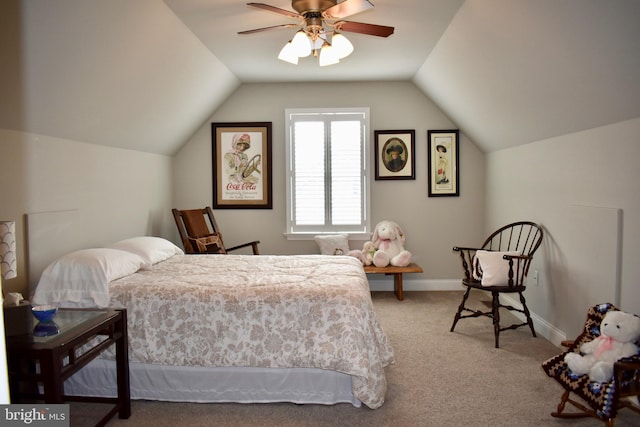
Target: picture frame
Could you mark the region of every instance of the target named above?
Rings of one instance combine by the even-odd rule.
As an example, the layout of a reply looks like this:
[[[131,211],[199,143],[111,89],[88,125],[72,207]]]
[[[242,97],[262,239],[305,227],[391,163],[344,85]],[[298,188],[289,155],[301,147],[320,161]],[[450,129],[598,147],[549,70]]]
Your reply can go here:
[[[459,130],[428,130],[428,197],[459,197]]]
[[[212,167],[213,189],[213,209],[272,209],[272,122],[228,122],[226,123],[212,123]]]
[[[375,156],[375,180],[415,180],[415,130],[374,130]]]

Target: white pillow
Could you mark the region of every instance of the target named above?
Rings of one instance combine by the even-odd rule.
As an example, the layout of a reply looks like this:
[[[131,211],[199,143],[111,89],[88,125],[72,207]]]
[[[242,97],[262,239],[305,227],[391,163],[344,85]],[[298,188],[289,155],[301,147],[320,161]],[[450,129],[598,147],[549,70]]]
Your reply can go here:
[[[478,250],[473,261],[473,277],[477,280],[481,280],[482,286],[505,286],[508,284],[509,262],[502,257],[506,255],[518,256],[522,253],[518,251],[510,251],[504,252],[494,251]]]
[[[184,254],[183,250],[171,242],[163,238],[148,236],[140,236],[119,241],[109,246],[109,248],[117,249],[130,252],[138,255],[144,259],[148,267],[152,265],[165,260],[175,255],[180,255]]]
[[[109,282],[134,273],[144,267],[146,263],[144,259],[133,253],[110,248],[96,248],[76,251],[68,254],[51,263],[43,272],[31,301],[36,304],[56,304],[63,307],[108,307],[110,298],[108,286]]]
[[[314,239],[318,246],[321,254],[326,255],[345,255],[349,252],[348,239],[348,235],[342,234],[338,234],[334,235],[318,235],[314,237]]]

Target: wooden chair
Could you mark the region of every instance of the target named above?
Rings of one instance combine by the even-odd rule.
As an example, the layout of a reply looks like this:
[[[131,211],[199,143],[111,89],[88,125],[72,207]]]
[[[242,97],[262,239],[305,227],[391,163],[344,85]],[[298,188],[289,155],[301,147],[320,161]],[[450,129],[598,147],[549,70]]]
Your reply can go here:
[[[258,247],[259,241],[254,241],[228,248],[224,244],[222,233],[220,232],[211,207],[207,207],[203,209],[184,210],[172,209],[173,214],[184,248],[186,254],[225,254],[231,251],[251,246],[254,256],[259,254]]]
[[[566,351],[542,363],[544,372],[563,386],[564,390],[556,412],[551,413],[552,417],[565,418],[574,418],[593,417],[601,420],[609,427],[614,426],[616,414],[620,409],[628,408],[640,414],[639,402],[640,390],[640,355],[622,359],[614,364],[614,376],[608,383],[591,382],[588,375],[576,375],[571,372],[564,361],[565,355],[570,352],[579,351],[580,346],[584,343],[592,340],[600,335],[600,324],[606,313],[611,310],[618,310],[615,306],[609,303],[605,303],[591,307],[588,312],[583,332],[573,341],[562,342],[569,347]],[[579,412],[564,412],[567,403],[571,404]],[[581,398],[580,402],[570,397],[571,392]],[[635,343],[640,346],[640,341]]]
[[[501,331],[528,325],[534,337],[536,337],[534,326],[523,293],[526,288],[526,278],[534,253],[542,243],[543,231],[536,223],[523,221],[513,223],[500,228],[488,237],[481,247],[477,248],[455,246],[453,250],[459,253],[465,275],[461,283],[467,288],[449,331],[453,332],[458,321],[465,318],[485,316],[493,319],[495,339],[495,347],[499,349],[499,335]],[[491,311],[486,311],[469,308],[465,305],[472,289],[491,292],[492,296]],[[500,326],[500,307],[525,314],[526,322],[505,327]],[[518,293],[522,305],[522,309],[500,303],[499,295],[504,293]]]

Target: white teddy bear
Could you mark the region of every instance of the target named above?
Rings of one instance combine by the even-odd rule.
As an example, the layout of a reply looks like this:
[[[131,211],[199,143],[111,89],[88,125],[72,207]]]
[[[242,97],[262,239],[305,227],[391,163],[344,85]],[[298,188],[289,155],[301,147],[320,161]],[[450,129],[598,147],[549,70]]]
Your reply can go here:
[[[606,312],[600,326],[600,336],[580,346],[580,354],[573,352],[567,354],[564,359],[571,371],[577,375],[589,374],[590,380],[597,382],[609,382],[613,375],[613,365],[619,359],[637,354],[638,348],[634,342],[640,337],[640,317],[621,311],[614,311]]]
[[[372,239],[373,243],[377,249],[373,256],[373,264],[377,267],[385,267],[389,265],[400,267],[407,266],[411,261],[412,254],[408,251],[404,249],[405,238],[404,233],[399,225],[392,221],[385,220],[380,222],[376,225]]]

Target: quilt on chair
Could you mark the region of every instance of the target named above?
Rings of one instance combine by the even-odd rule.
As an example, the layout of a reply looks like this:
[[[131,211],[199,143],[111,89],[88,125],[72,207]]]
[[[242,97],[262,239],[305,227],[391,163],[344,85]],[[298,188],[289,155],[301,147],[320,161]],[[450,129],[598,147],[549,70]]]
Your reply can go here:
[[[606,313],[611,310],[618,310],[612,303],[605,303],[591,307],[588,312],[584,330],[566,351],[544,362],[542,368],[548,376],[556,379],[567,391],[572,392],[586,401],[601,419],[608,420],[616,416],[618,408],[615,403],[617,390],[615,382],[600,383],[591,381],[588,374],[577,375],[569,370],[564,360],[565,355],[570,352],[578,352],[582,344],[600,336],[600,324]],[[623,386],[635,380],[632,373],[626,373],[621,386]],[[620,360],[640,360],[640,354]]]

